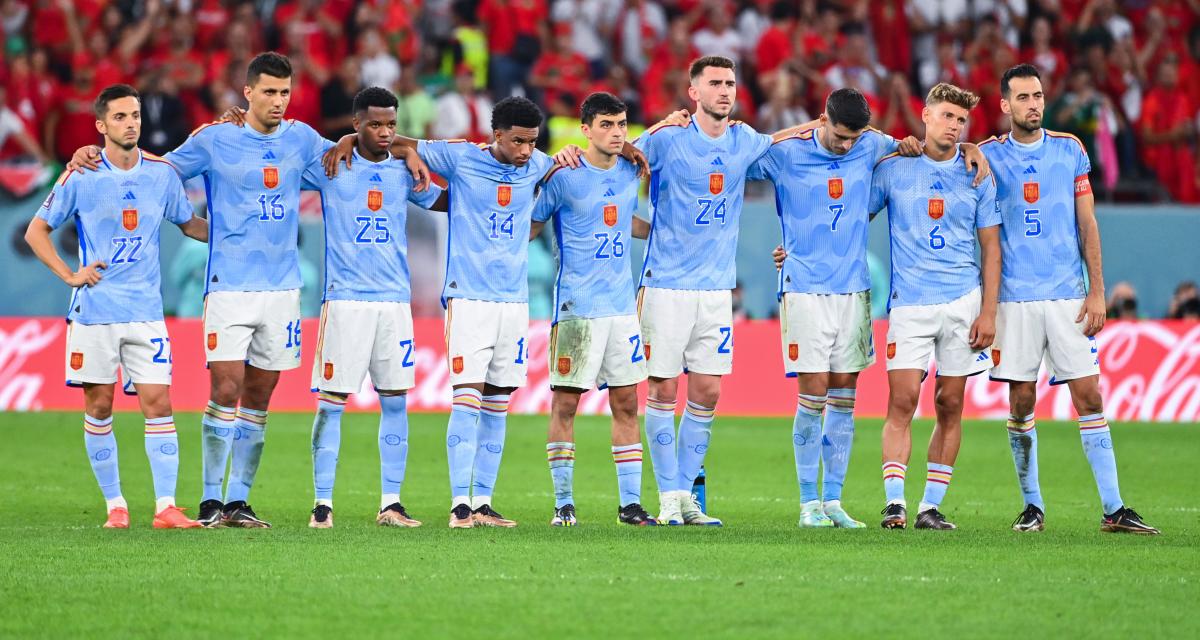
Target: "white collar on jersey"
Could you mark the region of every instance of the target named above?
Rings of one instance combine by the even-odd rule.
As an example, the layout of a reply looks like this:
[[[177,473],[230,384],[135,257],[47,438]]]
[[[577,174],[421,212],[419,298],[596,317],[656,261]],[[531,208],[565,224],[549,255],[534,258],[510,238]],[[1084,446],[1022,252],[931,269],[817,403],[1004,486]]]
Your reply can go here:
[[[919,157],[925,162],[936,167],[947,167],[959,161],[961,154],[961,146],[956,143],[955,154],[950,158],[943,161],[936,161],[923,152]]]
[[[390,153],[382,160],[377,162],[367,159],[358,152],[357,146],[355,146],[352,151],[354,160],[357,161],[376,166],[383,165],[391,162],[394,158]]]
[[[139,169],[144,161],[141,149],[137,147],[138,161],[131,169],[127,170],[121,169],[107,159],[106,149],[101,148],[101,159],[103,163],[109,170],[119,174],[127,174],[135,172]]]
[[[1017,148],[1027,151],[1032,151],[1038,149],[1044,143],[1046,136],[1045,129],[1039,129],[1040,136],[1036,141],[1028,143],[1021,143],[1011,136],[1011,132],[1009,136],[1009,141]]]

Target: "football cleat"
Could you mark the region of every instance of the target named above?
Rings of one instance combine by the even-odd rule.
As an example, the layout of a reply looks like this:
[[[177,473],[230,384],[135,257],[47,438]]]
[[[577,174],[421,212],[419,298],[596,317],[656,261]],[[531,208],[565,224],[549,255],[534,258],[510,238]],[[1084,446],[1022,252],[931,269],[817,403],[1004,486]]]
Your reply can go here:
[[[618,513],[618,523],[625,524],[636,526],[655,526],[659,523],[638,503],[632,503],[619,508]]]
[[[201,528],[202,524],[195,520],[189,519],[184,513],[184,509],[174,506],[169,506],[156,514],[153,521],[153,528],[158,529],[184,529]]]
[[[480,526],[486,526],[506,528],[517,527],[517,522],[507,519],[497,512],[488,504],[485,504],[471,512],[475,525]]]
[[[472,512],[469,506],[465,504],[458,504],[451,511],[449,523],[449,528],[472,528],[474,525],[474,520]]]
[[[707,515],[700,509],[699,504],[695,497],[690,492],[682,491],[679,500],[684,523],[687,525],[700,526],[714,526],[718,527],[723,526],[723,522],[719,519]]]
[[[318,505],[312,510],[308,527],[318,529],[328,529],[333,528],[334,524],[331,507],[326,505]]]
[[[881,527],[887,529],[905,529],[907,522],[907,515],[905,506],[898,503],[888,503],[881,512],[884,516],[881,522]]]
[[[660,492],[660,513],[656,521],[661,525],[679,526],[685,524],[676,492],[671,491]]]
[[[849,515],[841,506],[840,502],[829,501],[823,505],[823,510],[825,514],[832,522],[835,527],[840,528],[857,529],[866,527],[865,523],[856,520]]]
[[[1130,508],[1123,506],[1112,514],[1103,516],[1101,523],[1101,531],[1108,532],[1124,532],[1147,535],[1155,535],[1160,534],[1160,530],[1144,523],[1140,515]]]
[[[128,529],[130,520],[129,514],[127,509],[123,507],[116,507],[108,512],[106,522],[102,525],[103,528],[118,529]]]
[[[954,524],[948,521],[943,514],[935,508],[931,508],[918,514],[918,518],[915,524],[914,528],[920,529],[943,530],[953,530],[957,528]]]
[[[421,526],[421,522],[410,517],[401,503],[396,502],[381,510],[377,516],[376,521],[376,525],[383,526],[409,528],[413,528]]]
[[[244,501],[235,501],[224,505],[222,522],[225,527],[244,528],[271,528],[270,523],[257,517],[251,506]]]
[[[223,504],[218,500],[205,500],[199,506],[199,514],[197,520],[201,525],[207,528],[219,528],[223,526]]]
[[[1043,511],[1035,505],[1030,504],[1026,506],[1023,512],[1017,516],[1012,525],[1013,530],[1019,532],[1032,532],[1044,530],[1044,522],[1045,516]]]
[[[798,524],[802,528],[829,528],[834,527],[834,523],[825,513],[820,502],[815,500],[802,504],[801,515]]]
[[[561,527],[572,527],[576,525],[577,521],[575,512],[575,508],[571,503],[555,509],[555,513],[550,523],[552,526]]]

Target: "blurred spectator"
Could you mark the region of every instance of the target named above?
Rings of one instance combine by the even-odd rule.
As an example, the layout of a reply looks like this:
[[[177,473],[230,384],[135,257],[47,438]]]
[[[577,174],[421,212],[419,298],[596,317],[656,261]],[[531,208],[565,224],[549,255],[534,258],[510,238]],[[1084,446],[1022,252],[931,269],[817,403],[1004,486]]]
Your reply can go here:
[[[474,11],[474,0],[454,0],[451,13],[454,23],[447,51],[443,57],[442,63],[443,73],[447,76],[452,76],[456,67],[466,65],[473,73],[477,89],[485,89],[488,85],[489,52],[487,39],[483,31],[479,28]]]
[[[619,12],[614,22],[614,50],[619,51],[619,59],[635,77],[642,77],[647,71],[657,43],[663,39],[668,30],[667,14],[659,3],[646,0],[625,0],[624,6]]]
[[[886,108],[882,114],[874,113],[876,127],[897,139],[902,139],[911,135],[920,139],[924,139],[924,126],[922,115],[925,103],[923,98],[913,95],[907,78],[899,72],[893,72],[887,79]]]
[[[621,65],[611,65],[609,69],[607,75],[592,85],[587,93],[602,91],[610,93],[621,99],[626,105],[628,109],[627,113],[630,124],[645,122],[642,113],[642,101],[640,93],[631,83],[628,71]]]
[[[415,73],[408,73],[401,76],[398,94],[399,103],[397,111],[397,133],[408,137],[420,139],[432,139],[432,123],[437,117],[437,108],[433,99],[418,82]]]
[[[1168,307],[1167,317],[1173,319],[1200,319],[1200,293],[1195,282],[1185,281],[1178,285]]]
[[[604,75],[606,68],[607,42],[614,11],[620,4],[620,0],[555,0],[550,11],[550,18],[556,24],[566,24],[570,26],[571,49],[587,60],[590,66],[592,78],[598,78]]]
[[[1141,123],[1143,146],[1143,159],[1174,199],[1189,203],[1200,202],[1196,182],[1196,156],[1192,146],[1196,136],[1196,105],[1192,104],[1187,94],[1178,89],[1178,65],[1173,55],[1168,56],[1157,70],[1155,87],[1148,92],[1143,103]]]
[[[1136,291],[1129,282],[1119,282],[1113,288],[1109,298],[1107,310],[1107,317],[1111,319],[1134,320],[1138,319]]]
[[[692,45],[700,55],[718,55],[734,60],[740,76],[742,72],[740,64],[742,60],[743,45],[740,34],[733,28],[732,18],[727,7],[722,3],[715,3],[707,14],[707,24],[692,35]]]
[[[6,88],[0,84],[0,148],[4,147],[9,140],[15,142],[18,148],[44,163],[49,161],[49,157],[29,132],[23,119],[18,116],[8,105]]]
[[[869,3],[869,13],[871,30],[875,43],[878,60],[890,70],[907,74],[911,70],[912,58],[912,39],[908,17],[905,11],[906,0],[876,0]]]
[[[1068,69],[1067,57],[1061,48],[1056,47],[1052,39],[1054,35],[1049,19],[1044,16],[1038,16],[1031,21],[1029,45],[1022,53],[1022,60],[1030,63],[1037,67],[1041,73],[1044,92],[1049,96],[1058,94],[1062,88]]]
[[[579,97],[590,83],[590,67],[587,59],[572,49],[572,26],[568,23],[557,23],[554,29],[554,35],[549,49],[540,56],[530,75],[529,84],[540,92],[542,106],[548,109],[557,103],[560,95],[567,93]]]
[[[825,78],[831,90],[848,87],[854,88],[865,94],[878,97],[886,72],[884,68],[870,59],[867,39],[862,24],[850,24],[843,30],[844,42],[840,48],[837,62],[824,72]]]
[[[455,76],[454,90],[442,95],[436,102],[438,117],[433,124],[432,138],[437,139],[465,139],[474,142],[491,141],[491,120],[492,102],[485,94],[476,90],[474,77],[470,67],[464,64],[459,66]]]
[[[140,88],[142,125],[140,143],[142,148],[156,155],[162,155],[177,148],[187,137],[189,133],[184,105],[178,96],[178,92],[173,80],[162,69],[148,76]],[[228,104],[217,113],[222,113],[233,104]],[[244,70],[241,75],[244,82]]]
[[[398,60],[387,50],[385,41],[379,32],[375,30],[368,30],[360,35],[358,43],[358,51],[361,64],[361,81],[364,86],[378,86],[391,90],[395,89],[401,74],[401,68]]]
[[[44,123],[46,144],[58,161],[64,164],[69,161],[75,150],[81,146],[98,143],[100,137],[95,128],[95,118],[92,108],[93,101],[100,88],[94,85],[94,69],[86,55],[81,53],[73,56],[72,73],[72,81],[59,89],[54,100],[55,104]]]
[[[320,130],[327,137],[334,140],[353,132],[353,112],[352,103],[355,96],[362,87],[360,80],[360,64],[356,57],[347,57],[340,64],[336,74],[322,87],[320,96],[321,112]]]
[[[802,76],[789,70],[781,70],[774,74],[778,77],[771,85],[771,92],[763,106],[759,110],[756,122],[762,131],[776,131],[812,120],[804,105],[806,94],[806,87]]]
[[[343,25],[353,4],[350,0],[289,0],[275,7],[274,18],[276,24],[286,35],[287,46],[284,52],[291,57],[303,53],[314,75],[321,75],[331,69],[334,63],[346,53],[343,35]]]
[[[499,99],[512,95],[516,89],[526,93],[526,83],[531,69],[542,52],[543,43],[549,36],[545,28],[548,15],[546,0],[481,0],[478,10],[478,15],[488,39],[490,58],[489,81],[493,93]]]
[[[795,25],[796,10],[793,3],[784,1],[777,1],[772,4],[769,25],[762,33],[755,48],[755,57],[760,77],[775,70],[793,55],[792,42]]]

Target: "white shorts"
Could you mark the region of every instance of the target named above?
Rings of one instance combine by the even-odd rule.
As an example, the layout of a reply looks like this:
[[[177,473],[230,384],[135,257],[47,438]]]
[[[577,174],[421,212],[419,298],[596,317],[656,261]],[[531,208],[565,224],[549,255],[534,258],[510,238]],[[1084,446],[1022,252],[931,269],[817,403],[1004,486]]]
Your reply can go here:
[[[894,307],[890,312],[887,345],[887,370],[906,369],[928,370],[931,355],[936,359],[938,376],[971,376],[986,370],[993,365],[988,350],[973,350],[969,345],[970,328],[978,316],[981,305],[981,291],[977,288],[961,297],[948,303]]]
[[[549,354],[549,376],[551,386],[583,389],[626,386],[640,383],[648,377],[638,318],[632,315],[596,318],[573,318],[559,321],[551,330]]]
[[[790,374],[803,373],[855,373],[863,371],[875,362],[870,303],[870,290],[851,294],[825,294],[785,293],[780,305],[780,321],[785,371]]]
[[[252,366],[265,370],[278,371],[299,368],[301,359],[300,290],[239,292],[235,291],[215,291],[207,294],[204,307],[204,328],[206,357],[208,362],[232,361],[246,361]]]
[[[991,355],[996,364],[989,374],[992,379],[1003,381],[1036,381],[1042,361],[1046,359],[1054,384],[1100,374],[1098,347],[1095,337],[1084,336],[1082,323],[1075,322],[1083,303],[1083,299],[1065,299],[1024,302],[1003,302],[998,305],[997,320],[997,338]]]
[[[524,303],[507,303],[458,298],[447,299],[445,328],[451,385],[474,383],[485,383],[500,387],[521,387],[526,381],[529,350],[528,337],[528,305]]]
[[[409,303],[331,300],[323,304],[312,375],[312,389],[343,394],[358,393],[368,372],[376,390],[387,391],[407,390],[415,386],[415,353],[413,327]]]
[[[170,342],[164,321],[88,325],[72,321],[68,326],[66,345],[66,381],[68,385],[78,386],[84,383],[109,384],[117,382],[120,368],[127,383],[171,385],[172,375],[172,355]]]
[[[732,298],[730,290],[682,290],[644,287],[639,291],[638,306],[643,341],[649,376],[660,378],[674,378],[686,371],[711,375],[726,375],[732,372],[733,350],[732,321]]]

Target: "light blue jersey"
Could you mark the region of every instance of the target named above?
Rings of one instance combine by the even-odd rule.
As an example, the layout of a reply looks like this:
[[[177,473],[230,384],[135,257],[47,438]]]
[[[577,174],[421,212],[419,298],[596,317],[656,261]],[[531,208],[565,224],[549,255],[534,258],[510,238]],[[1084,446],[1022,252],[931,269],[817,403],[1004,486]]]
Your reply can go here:
[[[299,199],[302,175],[308,165],[332,145],[304,123],[285,119],[272,134],[262,134],[248,126],[242,127],[229,123],[218,123],[200,127],[178,148],[165,156],[179,171],[184,180],[203,175],[208,203],[210,234],[210,251],[206,277],[206,291],[268,291],[301,289],[301,279],[298,257]]]
[[[525,165],[520,167],[502,163],[494,157],[489,146],[460,141],[423,141],[418,143],[418,153],[434,172],[444,177],[450,185],[447,266],[442,299],[461,298],[498,302],[528,302],[527,270],[529,233],[537,185],[553,165],[553,160],[537,150]]]
[[[342,168],[334,178],[327,177],[319,158],[310,164],[304,175],[304,185],[321,191],[325,234],[325,281],[323,291],[323,300],[347,300],[408,303],[411,299],[410,273],[407,258],[406,222],[408,201],[428,210],[443,191],[435,185],[420,193],[414,192],[411,174],[404,162],[390,157],[378,163],[365,159],[355,150],[351,168]]]
[[[558,265],[555,287],[555,307],[554,322],[571,317],[594,318],[634,314],[635,302],[629,255],[633,215],[637,211],[639,182],[636,166],[620,158],[609,170],[597,169],[581,157],[582,168],[556,170],[548,176],[534,210],[533,220],[544,223],[552,217]]]
[[[980,286],[981,274],[975,255],[977,230],[1001,224],[994,180],[990,177],[977,187],[972,186],[975,176],[963,164],[960,150],[949,161],[937,162],[923,154],[916,157],[887,156],[877,165],[874,172],[869,209],[874,214],[887,207],[891,239],[891,290],[888,307],[938,304],[952,301]]]
[[[751,168],[748,179],[769,179],[774,183],[776,207],[781,222],[783,242],[787,257],[779,274],[778,296],[788,292],[819,294],[849,294],[871,289],[867,262],[868,210],[873,168],[883,157],[895,151],[898,145],[894,138],[873,129],[862,134],[846,154],[838,155],[826,149],[819,141],[820,129],[804,131],[776,143]]]
[[[73,292],[67,319],[86,325],[159,321],[163,319],[160,279],[159,234],[162,220],[183,225],[193,217],[193,211],[177,172],[161,158],[141,151],[138,163],[128,171],[117,169],[102,152],[100,169],[84,173],[68,172],[57,183],[36,214],[54,229],[69,221],[74,222],[79,238],[79,256],[81,267],[100,260],[108,265],[101,273],[102,279],[96,285],[76,288]]]
[[[1086,151],[1076,136],[1044,130],[1041,139],[1031,144],[1018,143],[1007,134],[981,143],[980,149],[988,159],[997,183],[997,196],[1004,223],[1001,231],[1002,271],[999,301],[1008,302],[1083,298],[1086,294],[1074,201],[1078,192],[1090,193],[1087,176],[1091,168]]]
[[[736,250],[745,179],[750,166],[766,152],[773,139],[769,136],[760,134],[744,123],[734,121],[720,137],[712,138],[701,131],[693,120],[687,127],[665,125],[649,130],[633,143],[647,155],[651,171],[649,194],[653,215],[639,286],[686,290],[732,290],[736,285]]]

